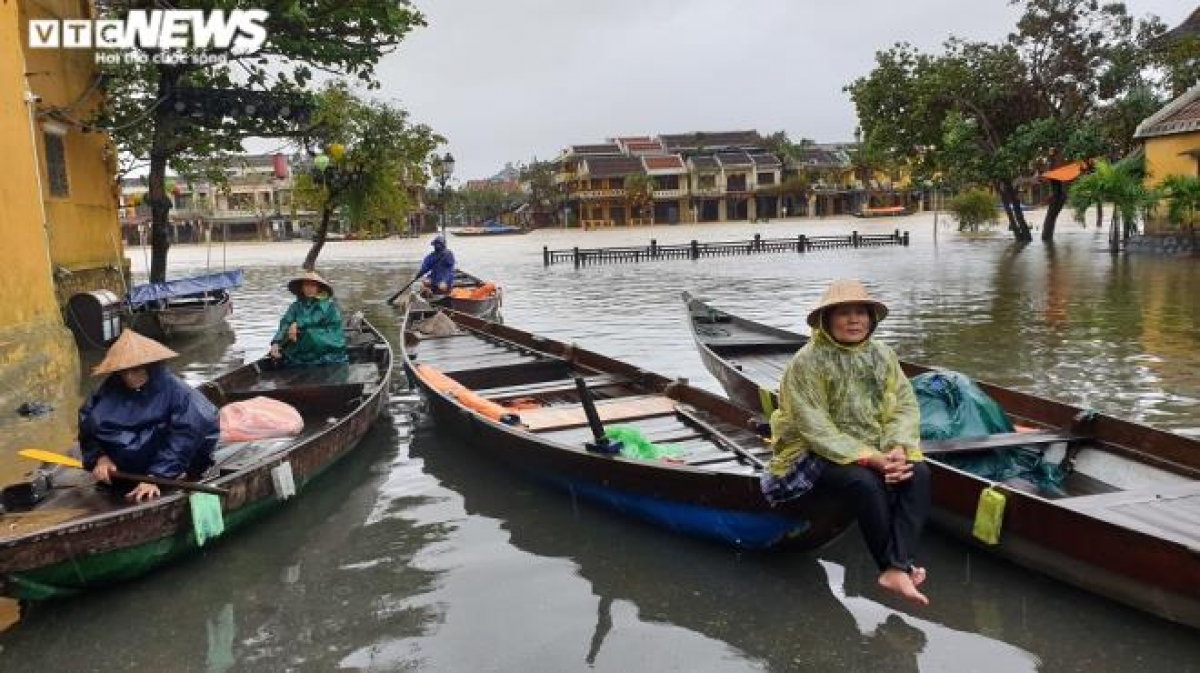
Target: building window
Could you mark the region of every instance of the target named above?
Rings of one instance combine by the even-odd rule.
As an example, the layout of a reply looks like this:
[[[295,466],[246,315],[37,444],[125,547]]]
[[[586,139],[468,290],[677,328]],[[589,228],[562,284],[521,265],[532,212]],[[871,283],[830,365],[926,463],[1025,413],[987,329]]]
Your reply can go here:
[[[69,186],[67,172],[65,147],[62,135],[43,133],[46,156],[46,162],[49,181],[49,193],[51,197],[65,198],[69,196]]]
[[[716,176],[711,174],[701,175],[698,178],[698,188],[703,189],[712,189],[716,188]]]
[[[746,184],[747,182],[745,174],[729,175],[727,181],[727,191],[746,191]]]
[[[775,185],[775,176],[773,172],[761,172],[757,174],[757,184],[760,186]]]

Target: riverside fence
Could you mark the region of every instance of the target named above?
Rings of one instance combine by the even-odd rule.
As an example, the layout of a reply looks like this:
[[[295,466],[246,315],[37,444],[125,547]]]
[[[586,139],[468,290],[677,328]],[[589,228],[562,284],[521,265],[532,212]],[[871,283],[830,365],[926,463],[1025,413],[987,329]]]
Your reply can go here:
[[[890,234],[870,234],[862,235],[855,231],[848,235],[809,236],[801,234],[791,238],[763,238],[758,233],[750,240],[702,242],[695,240],[680,244],[660,245],[652,238],[648,246],[636,246],[591,248],[551,249],[543,247],[544,267],[560,263],[572,263],[577,268],[588,264],[623,263],[677,259],[697,260],[702,258],[773,253],[802,253],[837,248],[852,248],[909,245],[909,233],[898,230]]]

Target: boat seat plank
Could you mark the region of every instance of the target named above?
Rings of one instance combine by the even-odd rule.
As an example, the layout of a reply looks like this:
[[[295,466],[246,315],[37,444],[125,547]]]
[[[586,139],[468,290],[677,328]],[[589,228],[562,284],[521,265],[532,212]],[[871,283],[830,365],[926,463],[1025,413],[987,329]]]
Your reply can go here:
[[[514,353],[494,356],[481,355],[475,356],[436,358],[422,358],[414,361],[418,364],[425,364],[436,368],[450,375],[454,372],[461,372],[506,366],[538,361],[537,356]]]
[[[327,386],[362,385],[373,383],[379,379],[378,366],[368,363],[359,364],[341,364],[286,368],[263,371],[253,384],[241,390],[225,390],[225,394],[238,393],[264,393],[284,389]]]
[[[1108,522],[1195,547],[1200,539],[1200,482],[1189,482],[1103,494],[1061,499],[1058,504]]]
[[[693,431],[683,424],[675,416],[655,416],[621,424],[635,427],[652,441],[660,441],[652,437],[677,435]],[[590,428],[585,426],[568,429],[558,430],[548,430],[539,434],[551,440],[569,444],[574,444],[583,441],[589,441],[592,437]]]
[[[1064,442],[1072,444],[1088,441],[1090,438],[1069,433],[1051,431],[1031,432],[1000,433],[983,436],[940,440],[921,440],[921,452],[931,456],[980,452],[1003,448],[1039,446]]]
[[[674,414],[676,400],[662,395],[647,395],[595,401],[596,410],[602,422],[618,422],[663,415]],[[520,414],[522,422],[533,432],[537,432],[587,426],[587,419],[582,404],[571,405],[522,411]]]
[[[494,400],[523,396],[576,391],[575,379],[560,379],[550,381],[534,383],[523,385],[481,389],[474,391],[484,397]],[[613,374],[584,377],[585,385],[591,390],[606,387],[630,384],[633,380],[626,376]]]

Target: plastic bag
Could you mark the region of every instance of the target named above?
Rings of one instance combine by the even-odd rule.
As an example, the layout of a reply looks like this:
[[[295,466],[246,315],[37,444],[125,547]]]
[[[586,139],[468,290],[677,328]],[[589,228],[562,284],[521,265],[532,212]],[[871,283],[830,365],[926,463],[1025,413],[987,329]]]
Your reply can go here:
[[[295,408],[283,402],[267,397],[260,396],[226,405],[219,410],[220,436],[222,442],[250,441],[263,439],[296,436],[302,432],[305,421]]]
[[[605,429],[605,434],[608,438],[619,441],[622,445],[621,454],[626,457],[649,460],[680,458],[684,453],[683,449],[677,446],[669,444],[656,444],[647,440],[638,428],[630,426],[610,426]]]
[[[910,380],[920,405],[922,439],[944,439],[981,436],[992,434],[1013,432],[1014,428],[1001,407],[989,397],[968,377],[958,372],[939,370],[919,375]]]

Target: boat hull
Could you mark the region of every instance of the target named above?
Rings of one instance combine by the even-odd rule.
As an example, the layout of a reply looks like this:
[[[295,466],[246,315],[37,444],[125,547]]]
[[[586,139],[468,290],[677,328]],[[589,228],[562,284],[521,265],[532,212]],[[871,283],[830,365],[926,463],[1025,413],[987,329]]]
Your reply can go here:
[[[22,600],[41,600],[64,597],[140,576],[178,558],[195,553],[198,549],[193,533],[188,495],[173,492],[149,503],[82,518],[10,539],[0,539],[0,594]],[[386,406],[390,377],[391,352],[383,338],[373,331],[382,347],[375,354],[379,377],[338,422],[313,432],[285,451],[267,457],[244,470],[227,474],[205,483],[229,490],[221,499],[226,535],[287,502],[276,495],[271,469],[284,462],[289,462],[299,496],[313,480],[357,447]],[[229,373],[200,388],[211,397],[227,385],[230,389],[255,376],[252,364]]]
[[[1146,533],[1133,525],[1123,525],[1089,515],[1082,499],[1070,506],[1071,498],[1052,500],[1017,489],[1004,489],[1006,500],[1001,538],[998,545],[985,545],[971,534],[981,492],[997,484],[932,458],[926,458],[932,477],[933,522],[948,533],[978,548],[1076,586],[1173,621],[1200,628],[1200,539],[1188,544]],[[704,364],[738,406],[762,412],[763,390],[776,400],[771,384],[737,368],[710,345],[714,342],[696,331],[696,316],[712,312],[708,306],[685,295],[694,339]],[[1159,453],[1161,466],[1186,460],[1191,440],[1102,415],[1094,423],[1096,437],[1114,442],[1113,451],[1132,445]],[[1011,415],[1023,421],[1053,427],[1066,427],[1084,410],[980,381],[980,386]],[[789,333],[726,314],[731,320],[728,331],[761,329],[767,341]],[[930,368],[904,362],[905,372],[911,377]],[[1120,493],[1093,497],[1091,502],[1120,497]],[[1122,452],[1131,456],[1135,451],[1125,448]]]

